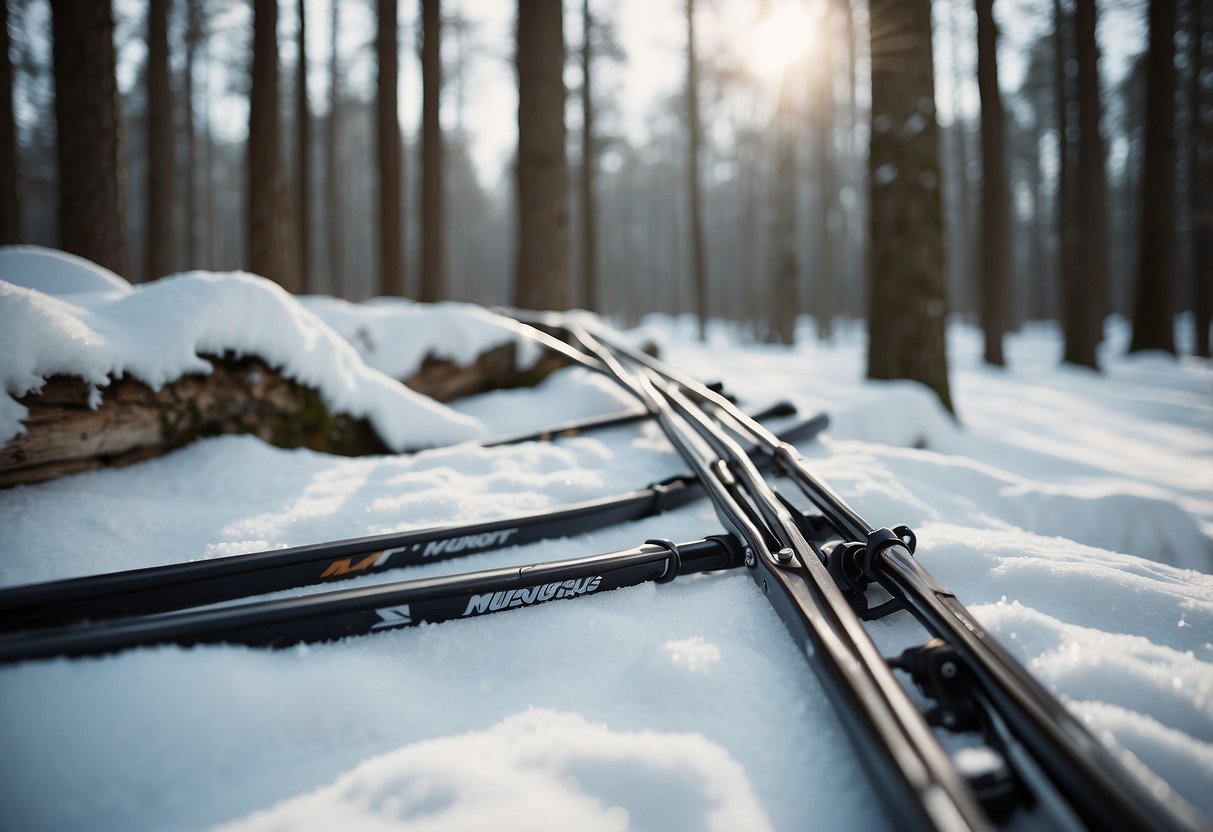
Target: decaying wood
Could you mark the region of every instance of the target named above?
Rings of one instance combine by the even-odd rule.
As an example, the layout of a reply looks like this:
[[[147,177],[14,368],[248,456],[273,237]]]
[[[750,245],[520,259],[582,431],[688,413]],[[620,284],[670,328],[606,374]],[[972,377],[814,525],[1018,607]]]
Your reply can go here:
[[[283,447],[304,447],[346,454],[382,452],[387,448],[367,421],[329,412],[317,391],[286,379],[258,358],[210,358],[215,368],[209,375],[189,374],[156,390],[133,378],[118,379],[99,392],[101,402],[94,410],[89,404],[90,397],[98,395],[86,382],[76,377],[56,376],[48,379],[42,390],[19,399],[29,409],[25,433],[10,439],[0,451],[0,487],[47,480],[64,474],[111,465],[122,465],[168,452],[199,437],[229,433],[248,433]]]
[[[515,344],[508,343],[481,354],[472,365],[462,366],[448,360],[427,357],[418,372],[403,382],[412,389],[441,402],[447,402],[463,397],[495,389],[534,386],[555,370],[568,365],[569,360],[555,353],[546,353],[531,367],[524,369],[518,368]]]
[[[133,378],[116,379],[99,392],[77,377],[59,376],[49,378],[41,390],[18,399],[27,409],[26,432],[10,439],[0,451],[0,487],[45,481],[66,474],[103,467],[124,465],[172,451],[200,437],[224,434],[251,434],[280,447],[302,447],[349,456],[388,452],[387,446],[367,420],[329,411],[318,391],[287,379],[260,359],[206,356],[215,369],[208,375],[189,374],[156,390]],[[534,367],[518,369],[514,344],[486,351],[472,365],[462,366],[447,360],[427,358],[418,372],[405,382],[410,388],[443,402],[496,388],[534,385],[567,362],[558,356],[545,355]],[[91,408],[90,398],[100,396],[100,405]]]

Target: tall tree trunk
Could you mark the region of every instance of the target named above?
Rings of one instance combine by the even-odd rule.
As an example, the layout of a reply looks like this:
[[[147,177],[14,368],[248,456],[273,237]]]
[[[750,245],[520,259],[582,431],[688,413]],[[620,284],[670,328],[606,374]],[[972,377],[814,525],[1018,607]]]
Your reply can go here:
[[[706,341],[706,328],[709,311],[704,238],[700,184],[699,160],[701,147],[701,128],[698,101],[698,73],[695,38],[695,0],[686,0],[687,44],[687,85],[686,89],[688,126],[688,209],[690,214],[691,242],[690,256],[700,341]]]
[[[1176,230],[1175,135],[1174,131],[1176,75],[1174,61],[1176,18],[1175,0],[1149,0],[1149,43],[1147,63],[1147,96],[1138,260],[1132,337],[1129,352],[1154,349],[1175,353],[1173,326],[1176,302],[1177,240]]]
[[[1084,272],[1077,258],[1077,233],[1075,218],[1078,212],[1077,197],[1072,180],[1075,157],[1073,150],[1073,132],[1069,118],[1069,105],[1072,99],[1067,66],[1071,52],[1073,22],[1063,8],[1060,0],[1054,0],[1054,89],[1058,145],[1057,234],[1058,246],[1058,281],[1061,297],[1062,329],[1065,341],[1063,361],[1095,368],[1095,342],[1089,338],[1090,327],[1085,323],[1090,312],[1091,297],[1085,292],[1082,278]]]
[[[1102,323],[1109,306],[1106,247],[1106,193],[1103,140],[1099,129],[1102,111],[1098,69],[1098,49],[1096,41],[1096,12],[1094,0],[1077,0],[1075,16],[1075,35],[1077,63],[1077,97],[1079,113],[1077,204],[1082,207],[1076,214],[1075,297],[1082,299],[1075,317],[1081,328],[1071,336],[1067,333],[1066,361],[1095,367],[1095,347],[1102,339]]]
[[[949,11],[951,42],[951,80],[950,103],[952,115],[952,165],[954,169],[956,198],[955,213],[957,226],[953,234],[955,241],[951,302],[955,311],[963,315],[972,314],[977,305],[974,301],[977,279],[973,253],[973,237],[971,232],[972,204],[972,184],[970,179],[968,126],[963,115],[960,90],[966,75],[960,71],[961,53],[959,46],[962,28],[957,18],[958,10],[966,5],[966,0],[951,0]]]
[[[859,162],[862,151],[858,137],[859,112],[857,102],[857,36],[854,18],[853,0],[841,0],[839,6],[842,12],[847,62],[847,108],[844,173],[841,182],[855,194],[861,190],[863,166]],[[862,315],[862,309],[852,304],[853,287],[861,287],[864,281],[863,262],[866,255],[859,239],[863,224],[852,219],[859,214],[857,199],[851,199],[851,205],[840,203],[842,225],[840,236],[844,242],[840,262],[841,291],[839,298],[839,311],[845,315]]]
[[[198,236],[197,149],[197,133],[194,114],[195,99],[194,84],[197,50],[203,36],[202,9],[202,0],[187,0],[187,17],[185,38],[186,52],[182,96],[184,102],[185,164],[185,184],[184,227],[185,260],[183,265],[185,269],[195,269],[203,267],[199,261],[197,244]]]
[[[293,228],[293,216],[287,192],[280,147],[277,24],[277,0],[254,0],[254,40],[248,147],[247,234],[247,261],[249,270],[277,282],[290,292],[301,291]]]
[[[938,133],[935,112],[930,0],[871,0],[872,101],[869,164],[870,268],[868,377],[879,379],[914,379],[935,391],[943,405],[951,410],[945,342],[946,300],[939,172]]]
[[[993,0],[976,0],[978,57],[978,80],[981,105],[981,141],[982,151],[981,316],[984,339],[983,359],[987,364],[1004,366],[1002,339],[1007,327],[1009,261],[1010,257],[1007,176],[1006,170],[1004,113],[998,82],[997,59],[997,34],[993,13]]]
[[[421,182],[421,267],[419,300],[426,302],[445,300],[447,289],[444,227],[443,156],[443,135],[440,120],[440,99],[442,80],[441,47],[441,19],[440,0],[421,0],[422,34],[421,57],[423,85],[421,152],[422,159]]]
[[[1107,161],[1107,153],[1102,127],[1104,117],[1101,82],[1098,69],[1099,49],[1095,30],[1096,0],[1090,0],[1090,25],[1085,47],[1090,55],[1088,74],[1083,72],[1080,53],[1079,78],[1089,77],[1091,93],[1080,98],[1080,118],[1089,118],[1094,126],[1090,136],[1090,148],[1084,153],[1091,159],[1093,181],[1092,192],[1096,209],[1090,216],[1095,253],[1095,282],[1094,289],[1099,304],[1095,326],[1096,339],[1103,341],[1103,321],[1111,312],[1112,303],[1110,270],[1111,266]],[[1084,106],[1090,111],[1088,116],[1083,114]]]
[[[341,297],[345,294],[342,272],[343,252],[343,196],[341,173],[338,169],[341,115],[339,79],[340,75],[338,47],[339,22],[338,18],[339,0],[330,0],[329,83],[329,107],[325,140],[325,180],[326,226],[329,274],[328,292]]]
[[[517,191],[518,209],[518,235],[513,300],[518,307],[532,309],[563,309],[570,305],[569,178],[565,149],[566,131],[563,116],[565,103],[563,21],[561,0],[519,0],[517,21],[518,125]]]
[[[378,74],[376,99],[379,207],[380,294],[404,296],[407,292],[403,250],[402,160],[401,135],[398,117],[398,35],[397,0],[378,0],[378,29],[376,47]]]
[[[52,0],[55,107],[58,135],[59,197],[59,245],[63,250],[77,254],[124,276],[129,276],[121,124],[115,75],[114,24],[110,2],[95,1]]]
[[[202,146],[202,240],[203,261],[198,266],[205,268],[215,268],[219,260],[216,249],[215,218],[214,145],[211,130],[209,99],[210,83],[209,79],[211,51],[209,41],[204,43],[203,60],[204,70],[202,74],[203,84],[199,97],[203,105],[201,110],[202,122],[198,131]]]
[[[173,183],[174,169],[173,157],[174,141],[167,37],[169,0],[151,0],[148,9],[147,23],[148,27],[147,104],[146,124],[147,138],[147,211],[144,279],[153,279],[172,272],[174,263]]]
[[[1048,282],[1047,278],[1048,266],[1044,242],[1047,219],[1044,207],[1044,178],[1041,173],[1038,145],[1032,156],[1029,181],[1033,197],[1030,241],[1028,295],[1028,320],[1044,321],[1049,318]]]
[[[819,75],[815,80],[816,93],[811,128],[814,134],[815,168],[819,249],[817,259],[817,270],[813,277],[814,292],[813,309],[819,340],[831,338],[833,320],[837,312],[840,278],[837,240],[840,230],[838,220],[838,186],[835,172],[838,166],[833,156],[835,118],[833,37],[834,38],[832,2],[826,6],[822,22],[824,36],[818,44]]]
[[[795,344],[795,325],[799,302],[800,269],[797,254],[797,178],[794,130],[791,121],[791,69],[786,67],[782,75],[779,103],[775,117],[776,161],[773,224],[774,251],[770,313],[774,337],[779,343],[790,345]],[[701,340],[703,335],[701,317]]]
[[[296,224],[301,290],[309,293],[315,291],[311,260],[311,240],[310,125],[311,121],[307,86],[308,68],[306,44],[306,21],[305,0],[298,0],[297,7],[298,26],[297,32],[296,97]]]
[[[11,47],[8,26],[8,2],[0,2],[0,246],[25,242],[25,225],[18,155],[18,145],[13,103],[13,68],[10,52]]]
[[[1213,99],[1209,85],[1202,83],[1204,74],[1211,65],[1205,42],[1210,39],[1210,18],[1213,14],[1208,3],[1194,2],[1190,4],[1191,45],[1189,102],[1191,146],[1189,156],[1191,234],[1194,264],[1195,316],[1195,355],[1210,357],[1210,328],[1213,317]]]
[[[581,223],[582,227],[581,252],[581,302],[585,309],[599,311],[597,263],[597,210],[594,192],[594,180],[597,163],[597,157],[593,134],[594,124],[594,115],[592,91],[592,33],[593,23],[590,10],[589,0],[583,0],[582,10],[583,24],[583,42],[581,58],[582,75],[581,101],[583,118],[582,137],[581,194]]]

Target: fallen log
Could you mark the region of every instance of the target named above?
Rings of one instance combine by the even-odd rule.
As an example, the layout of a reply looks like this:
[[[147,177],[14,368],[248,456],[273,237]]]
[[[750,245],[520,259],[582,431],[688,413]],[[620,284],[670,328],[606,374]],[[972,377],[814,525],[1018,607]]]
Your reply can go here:
[[[287,379],[257,357],[206,356],[214,368],[210,374],[188,374],[156,390],[131,377],[115,379],[101,391],[77,377],[59,375],[47,379],[41,390],[18,398],[30,413],[24,421],[26,432],[8,440],[0,451],[0,488],[49,480],[62,475],[109,466],[121,466],[167,453],[200,437],[227,434],[251,434],[277,446],[287,448],[306,447],[318,451],[353,456],[390,452],[368,420],[330,411],[317,390]],[[546,354],[531,367],[518,368],[514,343],[488,350],[467,366],[430,356],[404,384],[443,403],[467,395],[504,387],[532,386],[568,362],[559,356]]]

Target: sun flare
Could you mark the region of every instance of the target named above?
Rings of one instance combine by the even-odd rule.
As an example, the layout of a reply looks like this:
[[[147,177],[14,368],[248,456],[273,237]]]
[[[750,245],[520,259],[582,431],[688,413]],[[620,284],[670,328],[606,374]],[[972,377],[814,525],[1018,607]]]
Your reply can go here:
[[[751,59],[754,69],[761,75],[770,79],[777,79],[786,67],[803,57],[811,48],[815,34],[814,21],[802,3],[794,1],[777,4],[760,18],[754,27]]]

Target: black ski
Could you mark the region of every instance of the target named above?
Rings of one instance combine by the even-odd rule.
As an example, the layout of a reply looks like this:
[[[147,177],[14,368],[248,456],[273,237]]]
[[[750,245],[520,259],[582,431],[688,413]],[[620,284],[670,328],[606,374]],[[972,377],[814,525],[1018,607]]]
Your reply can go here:
[[[772,492],[734,440],[716,428],[675,389],[654,387],[658,381],[627,367],[588,332],[573,328],[569,333],[603,364],[605,371],[655,413],[664,433],[705,485],[722,524],[744,544],[745,565],[817,673],[873,782],[876,794],[887,806],[890,817],[906,828],[987,829],[987,819],[963,776],[959,773],[904,688],[898,683],[858,618],[821,563],[805,532],[806,527]],[[701,441],[706,441],[714,454],[705,456]]]
[[[738,411],[730,401],[639,351],[604,335],[611,348],[673,386],[675,397],[685,394],[763,451],[779,473],[793,482],[821,514],[821,521],[832,529],[837,542],[820,550],[821,561],[855,608],[868,619],[906,608],[934,638],[893,661],[894,666],[908,673],[923,693],[937,701],[931,721],[953,731],[978,730],[1003,755],[1016,780],[1009,784],[1059,827],[1190,830],[1212,828],[1206,819],[1159,780],[1150,786],[1133,773],[989,634],[955,596],[912,557],[916,539],[909,528],[877,529],[868,523],[812,473],[806,460],[791,444],[782,441]],[[753,563],[755,577],[765,587],[780,582],[782,573],[796,570],[793,562],[776,559]],[[869,611],[865,594],[870,584],[880,585],[893,599]],[[712,443],[711,428],[692,418],[701,434]],[[785,596],[768,595],[777,610],[788,603]],[[997,788],[997,803],[1007,798],[1007,787]],[[789,629],[798,634],[794,617]]]

